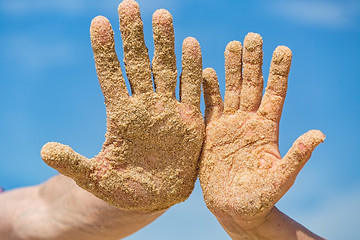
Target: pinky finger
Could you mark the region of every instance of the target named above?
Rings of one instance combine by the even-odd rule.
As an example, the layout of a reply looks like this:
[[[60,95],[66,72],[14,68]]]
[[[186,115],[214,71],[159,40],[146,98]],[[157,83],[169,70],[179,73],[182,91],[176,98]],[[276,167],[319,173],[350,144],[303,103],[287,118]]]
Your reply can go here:
[[[202,58],[200,45],[196,39],[191,37],[187,37],[183,42],[182,57],[182,71],[180,79],[180,102],[195,106],[198,109],[200,109],[200,96],[201,92],[202,70]]]
[[[203,91],[205,103],[205,120],[206,124],[211,121],[220,118],[222,114],[224,106],[221,96],[219,88],[219,85],[217,75],[214,69],[210,68],[206,68],[203,72]]]

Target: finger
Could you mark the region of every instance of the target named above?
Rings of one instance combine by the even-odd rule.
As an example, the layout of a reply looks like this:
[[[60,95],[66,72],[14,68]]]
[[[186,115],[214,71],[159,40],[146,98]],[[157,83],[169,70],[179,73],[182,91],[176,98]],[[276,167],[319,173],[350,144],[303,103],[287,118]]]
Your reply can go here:
[[[120,21],[120,28],[123,44],[125,69],[131,88],[133,94],[139,94],[152,91],[151,73],[149,56],[148,54],[148,50],[145,44],[143,32],[143,23],[141,19],[139,7],[137,3],[133,0],[125,0],[120,3],[118,10]]]
[[[73,178],[77,182],[82,182],[89,178],[91,172],[93,167],[90,160],[83,156],[77,153],[68,146],[58,143],[54,142],[50,142],[45,144],[41,150],[41,156],[44,162],[51,167],[57,170],[62,174],[69,177]]]
[[[284,46],[280,46],[276,48],[273,54],[268,81],[265,93],[262,100],[261,104],[259,108],[259,113],[269,119],[278,122],[280,121],[283,106],[286,95],[288,78],[289,73],[291,65],[292,53],[290,49]]]
[[[90,30],[91,42],[94,54],[95,64],[98,77],[101,88],[105,98],[105,103],[109,103],[113,99],[117,99],[128,96],[128,95],[124,79],[121,70],[120,64],[115,50],[114,35],[110,22],[106,18],[102,16],[98,16],[92,20]]]
[[[189,104],[194,106],[200,110],[200,96],[201,92],[202,70],[202,61],[201,50],[200,46],[198,42],[195,38],[189,37],[183,41],[182,56],[182,72],[180,80],[180,101],[183,103]]]
[[[176,60],[174,44],[174,31],[172,17],[170,13],[163,9],[161,9],[156,11],[153,15],[153,27],[154,45],[155,49],[152,64],[152,68],[154,80],[155,89],[157,93],[163,94],[175,97],[175,92],[177,77]]]
[[[240,109],[244,111],[250,111],[252,112],[257,110],[260,104],[263,88],[263,82],[262,69],[263,56],[262,47],[263,43],[262,39],[260,35],[255,33],[249,33],[245,38],[244,42],[243,59],[243,72],[242,74],[243,80],[240,98]]]
[[[239,109],[240,101],[240,96],[242,81],[242,46],[240,42],[236,41],[231,41],[227,46],[225,52],[225,74],[226,82],[225,101],[224,114],[232,114]]]
[[[284,157],[279,165],[280,171],[285,179],[289,179],[290,178],[295,179],[298,174],[310,157],[312,153],[317,146],[324,141],[325,135],[321,131],[317,130],[311,130],[301,136],[294,142],[292,146]]]
[[[205,105],[205,122],[206,124],[211,121],[215,120],[221,117],[223,109],[223,103],[220,92],[219,87],[218,79],[215,70],[211,68],[205,68],[202,75],[203,79],[203,86]]]

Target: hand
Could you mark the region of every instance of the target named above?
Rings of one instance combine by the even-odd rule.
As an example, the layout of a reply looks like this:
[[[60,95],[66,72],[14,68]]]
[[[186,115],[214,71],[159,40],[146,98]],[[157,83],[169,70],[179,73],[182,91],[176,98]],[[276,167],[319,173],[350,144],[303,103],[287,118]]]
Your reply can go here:
[[[183,41],[182,74],[180,82],[180,93],[181,101],[176,100],[175,91],[177,74],[174,47],[174,32],[171,14],[165,10],[157,10],[153,16],[153,27],[155,51],[151,70],[149,58],[143,35],[143,27],[138,4],[132,0],[124,0],[119,6],[120,27],[123,43],[125,70],[131,86],[132,96],[128,95],[118,59],[116,55],[113,33],[110,23],[105,17],[100,16],[93,19],[90,30],[91,40],[99,82],[105,98],[107,117],[107,128],[106,139],[100,153],[92,159],[88,159],[74,152],[70,147],[57,143],[46,143],[41,152],[42,158],[50,166],[56,169],[61,173],[74,179],[78,185],[103,200],[121,209],[126,209],[149,212],[165,209],[188,198],[193,189],[197,174],[198,161],[203,140],[204,126],[200,109],[200,97],[202,66],[200,46],[194,38],[188,38]],[[151,72],[154,78],[155,93],[152,86]]]
[[[274,50],[266,92],[262,98],[263,87],[262,64],[262,39],[259,34],[250,33],[245,37],[243,50],[240,42],[235,41],[228,43],[225,52],[226,91],[224,105],[220,95],[217,77],[215,71],[211,69],[205,69],[203,73],[204,86],[206,133],[200,165],[200,179],[205,201],[208,207],[217,217],[221,215],[236,216],[244,220],[260,218],[266,216],[271,210],[275,204],[287,191],[292,185],[298,173],[310,157],[312,152],[325,138],[323,134],[317,130],[310,131],[298,138],[285,156],[281,158],[278,147],[279,123],[287,87],[287,80],[290,68],[292,55],[291,50],[284,46],[280,46]]]

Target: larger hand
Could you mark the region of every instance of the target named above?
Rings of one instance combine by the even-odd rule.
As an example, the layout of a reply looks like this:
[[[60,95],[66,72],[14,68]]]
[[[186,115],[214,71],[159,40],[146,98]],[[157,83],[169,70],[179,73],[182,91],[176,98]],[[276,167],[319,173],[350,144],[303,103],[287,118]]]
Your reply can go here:
[[[312,130],[299,137],[285,156],[281,158],[278,148],[279,122],[286,93],[288,76],[291,63],[292,54],[289,48],[281,46],[276,49],[273,55],[267,87],[264,96],[262,97],[263,86],[262,67],[262,38],[257,34],[249,33],[244,40],[244,50],[239,42],[234,41],[228,44],[225,53],[225,64],[226,82],[225,105],[221,99],[216,73],[211,69],[205,69],[203,74],[204,80],[204,93],[206,108],[206,136],[201,160],[200,179],[206,203],[209,209],[216,215],[227,214],[231,216],[239,216],[244,219],[267,215],[274,205],[292,185],[297,175],[308,159],[316,146],[324,140],[324,136],[320,131]]]
[[[200,109],[200,89],[202,69],[200,45],[194,38],[185,38],[183,45],[181,91],[181,103],[175,99],[175,90],[177,74],[174,47],[174,33],[171,14],[165,10],[157,10],[153,16],[153,25],[155,50],[152,68],[156,92],[153,91],[149,58],[143,35],[143,26],[140,16],[139,7],[134,0],[125,0],[119,5],[120,27],[123,43],[125,68],[132,92],[132,97],[128,95],[118,59],[115,51],[113,33],[110,23],[105,17],[99,16],[92,21],[90,31],[97,73],[105,99],[107,114],[107,132],[102,151],[93,159],[88,159],[74,152],[70,147],[57,143],[49,143],[44,146],[41,152],[43,160],[61,173],[74,179],[78,185],[118,208],[145,211],[154,211],[167,208],[186,199],[192,191],[197,174],[197,163],[202,145],[204,128]]]

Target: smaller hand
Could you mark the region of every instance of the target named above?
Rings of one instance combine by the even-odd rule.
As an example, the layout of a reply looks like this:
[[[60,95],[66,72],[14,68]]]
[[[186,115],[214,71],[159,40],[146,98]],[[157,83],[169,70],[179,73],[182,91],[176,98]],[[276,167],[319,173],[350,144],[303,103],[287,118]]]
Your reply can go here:
[[[225,104],[221,99],[217,77],[214,69],[205,69],[203,73],[205,105],[206,135],[202,153],[200,169],[200,179],[205,201],[208,207],[215,215],[228,214],[232,216],[239,216],[244,219],[267,215],[275,204],[287,191],[292,185],[298,173],[310,157],[312,152],[324,139],[324,135],[318,130],[309,131],[297,139],[286,155],[281,159],[278,147],[279,123],[287,87],[287,81],[291,63],[292,54],[289,48],[280,46],[274,50],[266,92],[262,98],[263,87],[262,64],[262,39],[259,34],[250,33],[245,37],[243,49],[240,42],[234,41],[228,44],[225,51],[225,63],[226,83]]]

